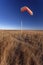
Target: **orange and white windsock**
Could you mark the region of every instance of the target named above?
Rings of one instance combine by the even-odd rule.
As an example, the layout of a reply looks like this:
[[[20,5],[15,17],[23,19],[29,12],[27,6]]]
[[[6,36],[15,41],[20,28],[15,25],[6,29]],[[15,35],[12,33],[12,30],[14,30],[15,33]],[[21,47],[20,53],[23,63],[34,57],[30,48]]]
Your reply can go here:
[[[31,15],[33,15],[33,13],[31,9],[29,7],[25,6],[23,7],[21,7],[21,12],[25,12],[26,11]]]

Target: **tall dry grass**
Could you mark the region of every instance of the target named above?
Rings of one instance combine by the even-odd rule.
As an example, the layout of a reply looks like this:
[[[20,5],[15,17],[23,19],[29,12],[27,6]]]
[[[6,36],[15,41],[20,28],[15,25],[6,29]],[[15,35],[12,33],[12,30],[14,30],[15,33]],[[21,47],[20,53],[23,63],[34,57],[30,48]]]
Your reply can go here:
[[[20,31],[0,31],[0,65],[43,65],[43,31],[23,31],[21,35]]]

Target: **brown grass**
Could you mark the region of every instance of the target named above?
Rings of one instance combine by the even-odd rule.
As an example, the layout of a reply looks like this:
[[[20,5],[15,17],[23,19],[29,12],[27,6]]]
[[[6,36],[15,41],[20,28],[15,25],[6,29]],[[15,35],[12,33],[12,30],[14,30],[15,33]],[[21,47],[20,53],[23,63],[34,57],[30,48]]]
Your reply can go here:
[[[6,30],[5,32],[5,30],[1,31],[0,29],[0,65],[43,65],[43,31],[24,31],[26,30],[22,31],[22,34],[21,31],[10,31]]]

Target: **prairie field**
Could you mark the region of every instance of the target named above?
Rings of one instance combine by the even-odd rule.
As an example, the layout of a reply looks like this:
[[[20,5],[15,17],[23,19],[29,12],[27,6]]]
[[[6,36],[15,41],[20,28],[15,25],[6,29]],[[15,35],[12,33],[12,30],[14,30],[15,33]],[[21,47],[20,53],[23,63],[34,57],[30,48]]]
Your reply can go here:
[[[0,30],[0,65],[43,65],[43,29],[42,31],[38,30],[40,31],[30,30],[21,30],[23,31],[17,30]]]

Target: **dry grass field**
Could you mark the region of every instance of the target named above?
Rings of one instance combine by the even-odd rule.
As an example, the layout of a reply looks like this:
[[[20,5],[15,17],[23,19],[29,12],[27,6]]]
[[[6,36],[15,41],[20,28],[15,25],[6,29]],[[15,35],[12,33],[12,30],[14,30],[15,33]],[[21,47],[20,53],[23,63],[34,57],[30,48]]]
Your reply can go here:
[[[13,31],[9,30],[11,31],[8,30],[4,31],[6,30],[1,31],[3,30],[0,30],[0,65],[43,65],[43,31],[25,31],[27,30],[22,31],[22,34],[21,31],[15,31],[11,30]]]

